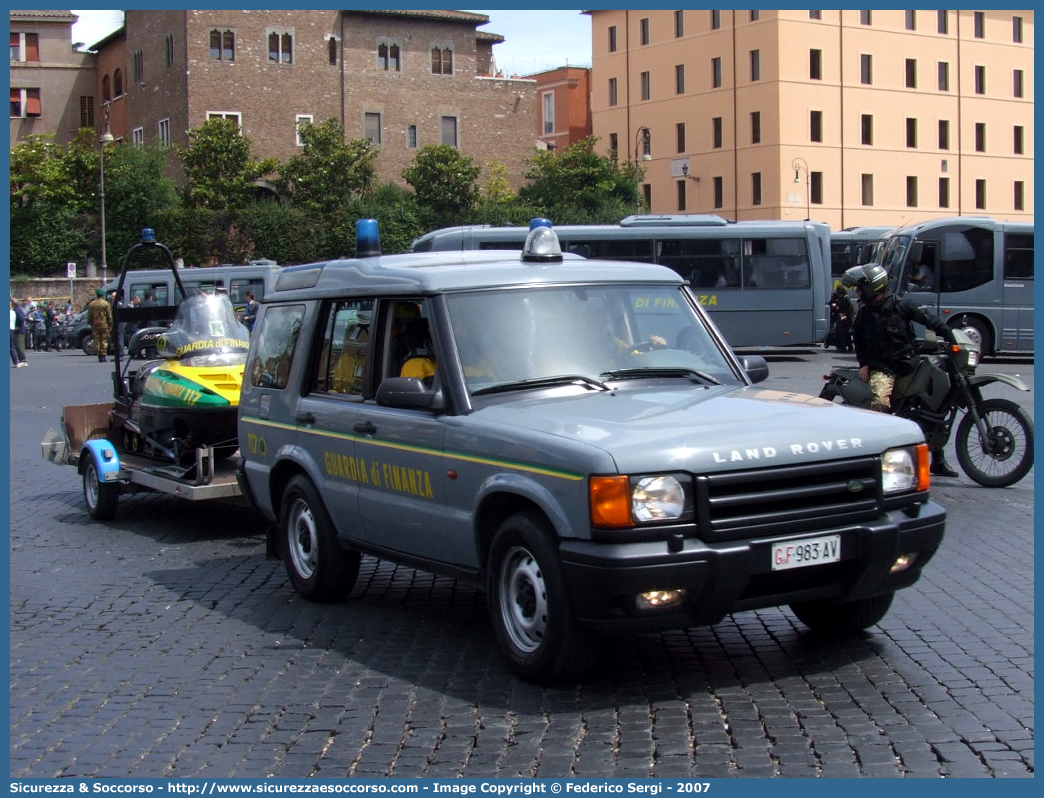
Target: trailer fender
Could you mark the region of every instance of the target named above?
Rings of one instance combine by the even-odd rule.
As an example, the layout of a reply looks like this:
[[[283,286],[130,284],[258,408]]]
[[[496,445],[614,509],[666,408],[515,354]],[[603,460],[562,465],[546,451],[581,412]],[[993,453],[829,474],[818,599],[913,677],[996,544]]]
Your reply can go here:
[[[115,447],[110,441],[102,439],[93,439],[85,442],[78,463],[78,473],[82,474],[88,457],[94,462],[99,479],[107,483],[119,481],[120,477],[121,465],[119,455]]]

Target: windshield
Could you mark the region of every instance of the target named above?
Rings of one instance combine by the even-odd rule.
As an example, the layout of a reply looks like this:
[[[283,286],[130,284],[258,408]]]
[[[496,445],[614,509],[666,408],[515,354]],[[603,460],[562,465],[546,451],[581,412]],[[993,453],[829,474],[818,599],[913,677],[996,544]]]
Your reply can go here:
[[[226,294],[200,294],[186,299],[179,304],[175,320],[168,331],[159,337],[156,348],[163,358],[191,359],[195,365],[210,365],[244,363],[249,344],[249,334],[244,326],[237,318],[233,307]]]
[[[911,238],[907,235],[895,235],[888,239],[880,253],[880,263],[890,275],[897,273],[901,266],[910,243]]]
[[[566,287],[543,287],[457,294],[446,297],[452,329],[468,388],[471,393],[492,392],[500,386],[570,382],[598,387],[608,381],[649,377],[683,377],[706,383],[739,381],[680,286],[640,285],[601,285]]]

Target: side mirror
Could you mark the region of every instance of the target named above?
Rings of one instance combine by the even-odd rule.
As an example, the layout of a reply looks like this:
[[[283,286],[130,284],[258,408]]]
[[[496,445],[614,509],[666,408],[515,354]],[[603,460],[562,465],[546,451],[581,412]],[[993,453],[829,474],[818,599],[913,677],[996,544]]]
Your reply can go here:
[[[769,367],[764,357],[757,355],[743,355],[739,357],[741,365],[751,382],[756,384],[768,378],[769,374]]]
[[[430,410],[435,408],[436,398],[441,396],[441,392],[426,388],[421,379],[414,377],[394,377],[383,380],[379,386],[375,398],[379,406]]]

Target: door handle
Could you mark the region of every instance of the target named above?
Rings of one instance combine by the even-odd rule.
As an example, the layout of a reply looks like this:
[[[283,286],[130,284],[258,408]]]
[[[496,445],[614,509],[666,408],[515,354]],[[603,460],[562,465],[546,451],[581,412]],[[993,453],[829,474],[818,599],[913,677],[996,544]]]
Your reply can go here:
[[[305,425],[310,425],[315,423],[315,416],[311,412],[304,411],[296,413],[295,417],[297,423]]]
[[[371,435],[375,434],[377,430],[376,426],[370,421],[365,421],[363,422],[358,422],[353,425],[353,430],[358,433],[362,434]]]

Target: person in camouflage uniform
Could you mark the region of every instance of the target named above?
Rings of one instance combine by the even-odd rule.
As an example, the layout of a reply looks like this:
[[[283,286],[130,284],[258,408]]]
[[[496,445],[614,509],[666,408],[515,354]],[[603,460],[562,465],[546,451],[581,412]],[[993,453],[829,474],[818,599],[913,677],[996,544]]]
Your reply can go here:
[[[99,362],[106,362],[112,324],[112,310],[101,289],[97,289],[96,298],[87,305],[87,320],[91,327]]]

